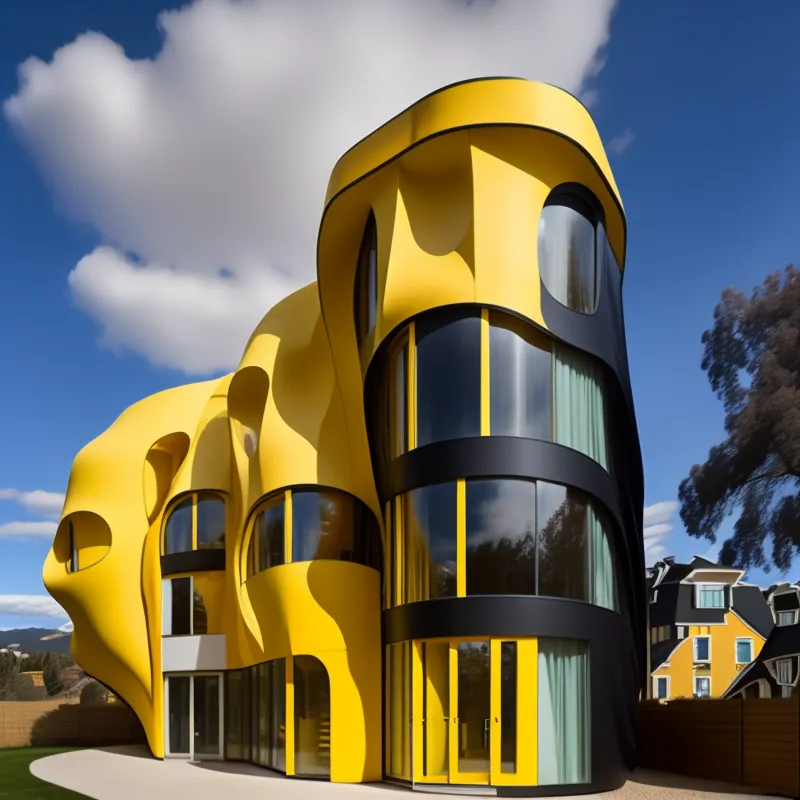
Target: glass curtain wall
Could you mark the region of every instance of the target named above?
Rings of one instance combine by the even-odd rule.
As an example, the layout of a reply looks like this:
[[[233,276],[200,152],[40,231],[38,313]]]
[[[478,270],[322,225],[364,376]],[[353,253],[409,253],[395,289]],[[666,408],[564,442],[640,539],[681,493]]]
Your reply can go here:
[[[589,666],[588,643],[575,640],[540,638],[538,661],[538,785],[585,783],[590,781],[589,700]]]

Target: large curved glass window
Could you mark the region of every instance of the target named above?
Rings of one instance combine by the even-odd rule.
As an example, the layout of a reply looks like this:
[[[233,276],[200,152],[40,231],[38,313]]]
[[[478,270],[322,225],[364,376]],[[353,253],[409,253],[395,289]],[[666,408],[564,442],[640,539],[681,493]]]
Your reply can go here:
[[[377,229],[374,215],[370,213],[363,236],[357,264],[355,285],[354,308],[357,340],[359,347],[374,330],[377,319],[378,294],[377,281]]]
[[[336,560],[357,563],[382,571],[382,545],[378,522],[365,504],[345,492],[322,488],[318,490],[301,489],[285,491],[268,498],[259,505],[253,515],[247,560],[246,577],[285,563],[287,550],[290,562],[320,560]],[[287,513],[286,503],[291,504],[291,514]]]
[[[247,578],[271,567],[285,563],[285,494],[281,494],[269,499],[258,508],[253,517],[248,553],[247,568]]]
[[[400,521],[401,528],[400,541],[404,547],[402,596],[406,602],[456,596],[457,526],[457,488],[455,483],[446,483],[416,489],[404,495],[401,506]]]
[[[551,440],[553,435],[552,360],[552,340],[525,323],[508,315],[492,313],[489,318],[490,324],[490,433],[496,435]]]
[[[197,492],[188,495],[169,510],[164,528],[163,551],[165,555],[207,549],[225,549],[226,507],[222,497],[213,492]]]
[[[417,446],[423,446],[429,443],[481,435],[481,320],[478,312],[445,320],[438,319],[419,320],[415,325],[416,344]]]
[[[536,593],[535,555],[536,539],[536,486],[534,482],[507,480],[475,480],[466,482],[466,594],[508,594],[531,595]]]
[[[540,276],[548,292],[561,304],[573,310],[583,313],[593,313],[596,307],[597,287],[595,232],[592,213],[587,204],[575,196],[555,196],[544,208],[540,218],[538,242],[538,256]]]
[[[388,563],[390,587],[398,586],[400,591],[388,591],[387,606],[445,597],[493,594],[537,595],[580,600],[614,610],[618,609],[611,525],[606,514],[580,490],[548,482],[519,479],[471,479],[415,489],[396,499],[391,554]]]
[[[379,529],[372,513],[351,495],[335,491],[292,491],[292,562],[326,559],[355,562],[380,570],[381,553]]]

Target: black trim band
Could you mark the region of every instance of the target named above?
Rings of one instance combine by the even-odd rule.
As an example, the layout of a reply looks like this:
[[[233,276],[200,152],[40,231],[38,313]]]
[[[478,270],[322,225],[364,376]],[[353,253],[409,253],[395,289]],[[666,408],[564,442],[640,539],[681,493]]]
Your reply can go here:
[[[597,462],[580,452],[553,442],[513,437],[495,436],[480,436],[433,443],[412,450],[395,459],[379,471],[379,492],[382,504],[396,495],[422,486],[471,478],[518,478],[547,481],[577,488],[600,500],[613,516],[617,524],[622,528],[622,519],[612,478]]]
[[[162,576],[189,572],[189,573],[205,571],[224,571],[226,567],[226,550],[218,548],[219,549],[202,549],[178,553],[174,553],[161,556],[161,568]]]

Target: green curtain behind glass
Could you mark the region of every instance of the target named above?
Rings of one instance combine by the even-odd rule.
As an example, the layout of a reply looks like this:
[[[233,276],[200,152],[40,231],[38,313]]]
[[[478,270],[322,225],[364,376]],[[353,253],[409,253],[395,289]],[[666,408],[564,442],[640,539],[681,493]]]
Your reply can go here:
[[[590,574],[592,590],[592,603],[616,611],[614,571],[611,547],[607,530],[591,505],[587,509],[587,518],[589,531],[590,553]]]
[[[594,364],[577,352],[554,343],[554,390],[555,442],[577,450],[592,458],[607,470],[607,452],[603,388],[599,373]]]
[[[586,783],[590,781],[589,754],[589,686],[588,643],[575,640],[540,638],[538,661],[538,785]]]

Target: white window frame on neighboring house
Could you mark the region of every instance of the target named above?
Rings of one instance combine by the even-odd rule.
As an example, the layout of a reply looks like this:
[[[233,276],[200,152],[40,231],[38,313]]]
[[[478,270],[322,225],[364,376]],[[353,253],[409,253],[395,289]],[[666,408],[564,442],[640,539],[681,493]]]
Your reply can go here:
[[[708,694],[704,696],[711,697],[712,684],[710,675],[694,675],[693,683],[694,685],[694,696],[697,697],[699,696],[698,691],[698,681],[708,681]]]
[[[792,667],[792,657],[776,659],[774,663],[774,672],[776,683],[781,686],[794,686],[795,681],[791,681]],[[786,681],[781,680],[780,676],[779,669],[782,664],[784,665],[788,664],[790,680]]]
[[[776,611],[776,626],[787,626],[797,624],[798,618],[798,609],[791,609],[793,610]],[[791,615],[791,621],[787,622],[781,622],[782,615]]]
[[[656,603],[658,598],[658,590],[656,589],[654,590],[653,590],[650,602],[652,603]]]
[[[736,637],[734,645],[734,657],[736,665],[748,664],[754,659],[754,643],[752,637]],[[740,661],[739,658],[738,647],[740,642],[748,642],[750,647],[750,658],[746,661]]]
[[[695,663],[706,663],[710,664],[712,659],[712,645],[711,636],[707,634],[693,637],[693,659]],[[706,639],[708,643],[708,659],[699,659],[697,652],[697,643],[699,639]]]
[[[670,699],[670,676],[666,675],[657,675],[653,677],[653,699]],[[666,694],[664,698],[659,697],[658,690],[659,681],[666,681]]]
[[[725,587],[729,584],[719,583],[704,582],[695,585],[695,606],[697,609],[708,610],[725,610],[727,606],[725,595]],[[700,597],[703,589],[708,589],[720,591],[722,592],[722,605],[716,606],[706,606],[700,604]]]

